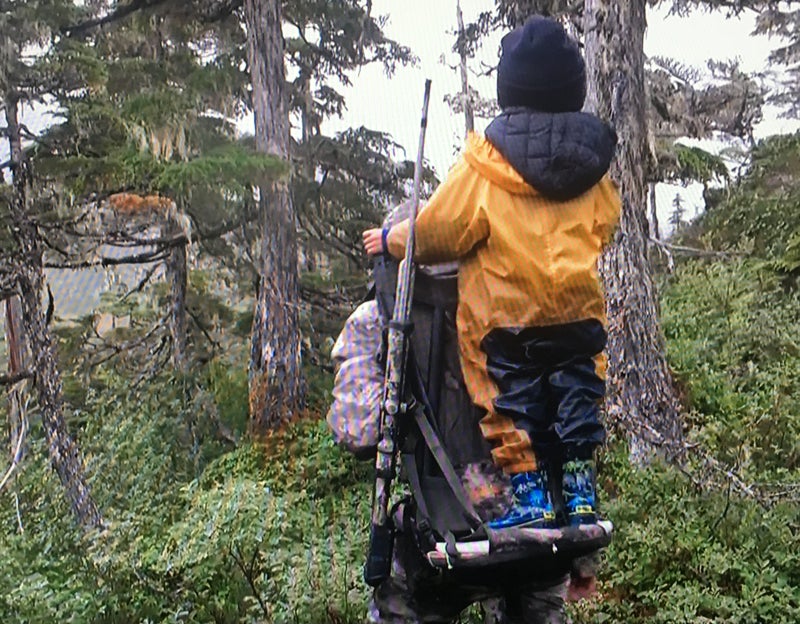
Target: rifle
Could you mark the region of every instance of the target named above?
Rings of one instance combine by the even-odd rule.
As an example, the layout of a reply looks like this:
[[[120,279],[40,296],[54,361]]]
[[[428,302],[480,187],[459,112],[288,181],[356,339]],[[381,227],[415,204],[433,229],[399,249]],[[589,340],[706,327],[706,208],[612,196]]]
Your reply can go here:
[[[431,83],[428,78],[425,85],[419,144],[415,166],[412,201],[408,216],[409,227],[405,256],[399,267],[393,315],[388,327],[387,356],[383,397],[380,419],[380,433],[376,456],[369,549],[364,570],[365,583],[375,588],[389,576],[394,542],[394,529],[389,511],[391,485],[396,473],[396,439],[399,420],[407,414],[409,406],[406,399],[405,377],[410,333],[411,329],[410,318],[414,279],[415,223],[418,209],[423,162],[423,157]]]

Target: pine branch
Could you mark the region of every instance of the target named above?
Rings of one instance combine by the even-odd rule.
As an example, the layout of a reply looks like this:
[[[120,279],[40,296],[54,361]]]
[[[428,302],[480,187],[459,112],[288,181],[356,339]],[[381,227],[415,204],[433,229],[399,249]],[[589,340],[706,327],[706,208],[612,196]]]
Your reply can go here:
[[[86,33],[95,28],[119,21],[132,14],[138,11],[145,10],[168,2],[170,0],[133,0],[131,3],[120,7],[108,14],[100,18],[93,19],[71,26],[66,26],[61,28],[61,33],[67,37],[75,37]]]
[[[61,27],[61,34],[71,38],[85,34],[95,28],[104,26],[121,20],[136,12],[150,9],[167,3],[171,0],[133,0],[130,4],[122,6],[107,15],[70,26]],[[242,0],[232,0],[188,1],[179,3],[182,9],[201,22],[207,24],[218,22],[230,16],[242,6]]]
[[[228,17],[242,6],[242,0],[222,0],[212,2],[211,7],[203,7],[199,14],[200,21],[204,23],[208,24],[220,21]]]

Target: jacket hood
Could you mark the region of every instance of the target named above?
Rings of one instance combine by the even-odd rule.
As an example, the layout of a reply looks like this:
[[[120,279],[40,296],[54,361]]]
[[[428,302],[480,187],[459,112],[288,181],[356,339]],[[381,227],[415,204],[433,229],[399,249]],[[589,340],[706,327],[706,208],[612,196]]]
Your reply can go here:
[[[515,194],[528,194],[533,190],[546,197],[560,201],[564,201],[580,196],[600,181],[607,172],[615,151],[617,136],[613,129],[594,115],[580,112],[548,113],[522,108],[512,108],[506,110],[491,122],[485,133],[485,140],[473,135],[468,142],[465,155],[470,164],[484,176]]]

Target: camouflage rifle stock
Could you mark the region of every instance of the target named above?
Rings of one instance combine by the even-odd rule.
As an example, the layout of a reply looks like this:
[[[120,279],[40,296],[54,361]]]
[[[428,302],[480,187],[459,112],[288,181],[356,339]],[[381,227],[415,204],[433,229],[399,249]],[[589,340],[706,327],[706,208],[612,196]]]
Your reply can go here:
[[[363,576],[368,585],[375,587],[388,577],[390,573],[394,536],[389,510],[392,481],[395,477],[397,444],[396,440],[398,421],[406,414],[408,406],[406,399],[405,376],[409,341],[411,305],[413,296],[414,282],[415,223],[419,202],[424,148],[431,81],[426,79],[425,86],[419,143],[415,166],[412,202],[409,213],[409,227],[405,256],[399,267],[393,315],[388,328],[387,355],[383,400],[381,410],[380,434],[377,449],[372,507],[369,550]]]

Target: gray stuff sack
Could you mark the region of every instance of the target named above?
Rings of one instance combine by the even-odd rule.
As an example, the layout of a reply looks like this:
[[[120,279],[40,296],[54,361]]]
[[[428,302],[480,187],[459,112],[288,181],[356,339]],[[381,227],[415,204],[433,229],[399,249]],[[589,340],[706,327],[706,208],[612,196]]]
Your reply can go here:
[[[384,372],[379,360],[382,344],[382,324],[377,302],[372,300],[360,304],[347,320],[333,347],[331,355],[336,371],[333,392],[333,401],[327,415],[327,421],[332,431],[335,442],[350,452],[360,456],[371,453],[378,444],[380,409],[383,390]]]

